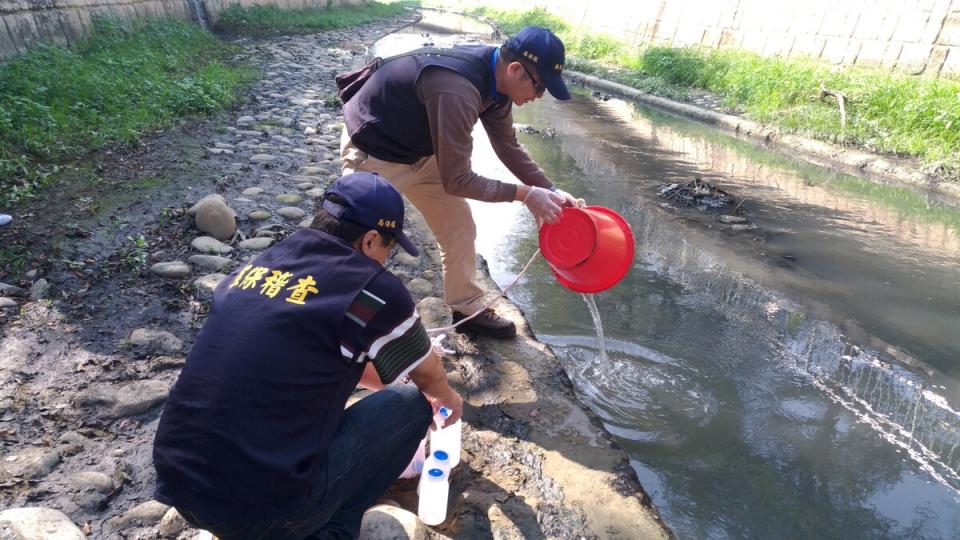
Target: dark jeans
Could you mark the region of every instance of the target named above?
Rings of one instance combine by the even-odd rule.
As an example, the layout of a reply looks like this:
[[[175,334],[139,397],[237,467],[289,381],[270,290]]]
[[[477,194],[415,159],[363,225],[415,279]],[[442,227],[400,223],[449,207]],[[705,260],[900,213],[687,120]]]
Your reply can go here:
[[[347,408],[329,447],[326,461],[317,477],[326,482],[326,491],[321,484],[315,489],[322,495],[315,510],[307,515],[285,516],[272,521],[244,523],[211,523],[183,508],[177,509],[185,519],[195,526],[212,532],[222,540],[284,540],[357,538],[363,513],[383,494],[406,467],[427,431],[432,415],[432,408],[414,384],[404,384],[376,392]]]

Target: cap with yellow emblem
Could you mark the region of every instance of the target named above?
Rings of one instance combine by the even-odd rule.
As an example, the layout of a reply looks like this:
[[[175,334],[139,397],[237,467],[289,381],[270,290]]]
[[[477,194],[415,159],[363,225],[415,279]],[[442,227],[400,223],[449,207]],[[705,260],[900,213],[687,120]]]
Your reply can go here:
[[[571,96],[561,76],[564,67],[565,55],[565,48],[561,40],[547,28],[529,26],[522,29],[505,43],[505,47],[517,54],[536,67],[538,73],[544,85],[555,98],[561,100],[569,100]]]
[[[414,256],[418,256],[419,252],[403,232],[404,216],[404,206],[401,194],[389,183],[377,174],[365,172],[356,172],[342,177],[333,182],[325,192],[322,207],[336,218],[352,222],[373,229],[392,233],[405,251]],[[333,202],[326,197],[330,194],[336,194],[343,200],[344,204]]]

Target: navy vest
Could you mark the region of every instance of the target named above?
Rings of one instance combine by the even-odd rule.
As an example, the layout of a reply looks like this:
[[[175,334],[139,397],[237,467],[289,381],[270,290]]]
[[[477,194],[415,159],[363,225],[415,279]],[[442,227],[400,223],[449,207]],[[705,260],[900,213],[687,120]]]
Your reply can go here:
[[[495,46],[457,46],[455,50],[476,58],[486,68],[481,72],[473,62],[460,58],[436,55],[411,55],[390,60],[377,70],[344,106],[344,117],[347,130],[356,146],[373,157],[390,162],[411,164],[420,159],[435,154],[426,109],[418,98],[415,86],[423,70],[429,67],[440,67],[454,71],[469,80],[479,90],[483,102],[490,98],[490,84],[493,74],[491,59]],[[505,97],[487,111],[507,105],[509,101]]]
[[[345,313],[356,296],[384,268],[342,240],[311,228],[290,236],[223,281],[216,289],[210,314],[169,397],[157,431],[154,453],[159,498],[193,509],[204,509],[212,516],[240,512],[249,517],[290,511],[309,499],[316,469],[342,416],[345,402],[362,375],[363,364],[346,360],[340,350]]]

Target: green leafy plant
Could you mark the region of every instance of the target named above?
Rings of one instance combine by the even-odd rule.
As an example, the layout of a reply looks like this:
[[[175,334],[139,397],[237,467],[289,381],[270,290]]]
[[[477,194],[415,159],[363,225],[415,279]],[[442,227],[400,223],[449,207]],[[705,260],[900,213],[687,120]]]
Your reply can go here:
[[[137,272],[144,270],[146,268],[148,259],[148,245],[144,236],[141,234],[136,237],[126,236],[130,246],[124,260],[128,267]]]
[[[307,33],[344,28],[406,13],[408,4],[403,3],[387,4],[375,2],[365,4],[294,10],[286,10],[270,5],[255,5],[247,7],[234,3],[222,11],[216,25],[217,30],[231,34],[261,36],[300,33]]]

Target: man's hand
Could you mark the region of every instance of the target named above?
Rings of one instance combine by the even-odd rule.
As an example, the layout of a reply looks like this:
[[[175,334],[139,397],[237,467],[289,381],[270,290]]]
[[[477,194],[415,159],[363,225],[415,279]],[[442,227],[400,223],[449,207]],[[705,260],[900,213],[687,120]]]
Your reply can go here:
[[[577,199],[564,190],[554,187],[553,192],[559,195],[565,199],[564,203],[560,206],[569,207],[582,208],[586,206],[586,201],[583,199]]]
[[[444,397],[443,400],[437,399],[432,400],[435,416],[441,407],[445,407],[452,412],[447,418],[442,427],[445,428],[457,422],[462,417],[463,403],[463,399],[457,392],[451,389],[449,395]],[[438,429],[435,422],[431,424],[430,430],[434,430]]]
[[[558,220],[561,212],[561,206],[567,202],[567,199],[562,196],[547,189],[531,185],[523,201],[538,223],[553,223]]]

